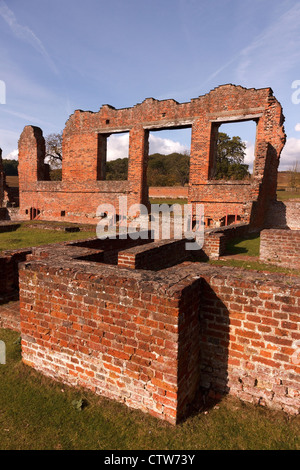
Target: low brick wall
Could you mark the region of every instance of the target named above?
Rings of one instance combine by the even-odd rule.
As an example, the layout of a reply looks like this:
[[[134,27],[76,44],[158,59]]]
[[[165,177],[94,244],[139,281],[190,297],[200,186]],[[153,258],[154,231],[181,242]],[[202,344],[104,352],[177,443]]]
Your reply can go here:
[[[300,231],[269,229],[271,230],[265,230],[261,232],[260,247],[260,261],[284,267],[295,269],[300,269]]]
[[[245,401],[266,406],[293,414],[298,414],[300,410],[300,385],[299,381],[300,365],[300,350],[299,346],[300,332],[300,277],[290,278],[288,285],[281,275],[245,272],[233,268],[211,269],[200,270],[204,279],[201,296],[200,311],[201,336],[200,383],[210,396],[215,397],[220,394],[229,393]]]
[[[170,187],[149,187],[149,197],[152,198],[157,198],[176,199],[187,199],[188,197],[188,187],[177,186],[174,186]]]
[[[119,253],[118,260],[118,266],[136,269],[160,270],[188,259],[190,255],[186,248],[187,240],[183,239],[179,240],[166,240],[156,241],[149,244],[132,248]]]
[[[3,304],[2,305],[0,301],[0,328],[6,329],[10,329],[19,332],[20,330],[20,317],[19,302],[17,301],[13,301],[15,302],[11,302]]]
[[[206,229],[205,234],[204,243],[202,251],[204,256],[210,259],[217,259],[224,254],[226,249],[226,245],[228,241],[237,238],[242,238],[246,236],[249,232],[249,224],[242,223],[214,229]]]
[[[16,223],[3,222],[1,223],[0,224],[0,233],[10,232],[12,231],[16,231],[20,226],[20,224]]]
[[[300,199],[292,199],[294,200],[280,201],[275,201],[271,204],[267,214],[265,226],[267,228],[284,228],[282,229],[288,228],[291,230],[300,230]]]
[[[186,414],[188,404],[193,401],[198,383],[199,333],[198,313],[199,297],[199,279],[183,279],[178,274],[169,279],[162,276],[156,279],[153,273],[122,270],[117,267],[100,265],[96,267],[92,264],[87,268],[81,265],[63,266],[54,262],[49,264],[36,261],[23,264],[20,270],[22,353],[24,362],[54,379],[76,386],[83,386],[105,396],[122,402],[131,407],[140,409],[174,424]]]
[[[89,250],[75,245],[57,248],[43,257],[41,248],[40,256],[20,265],[20,288],[22,352],[24,362],[56,380],[76,386],[82,386],[175,424],[188,415],[195,402],[205,395],[217,398],[229,392],[243,400],[296,414],[300,411],[299,352],[300,278],[290,276],[288,285],[281,275],[248,272],[235,268],[213,267],[203,263],[187,262],[158,271],[124,268],[95,262],[79,261]]]

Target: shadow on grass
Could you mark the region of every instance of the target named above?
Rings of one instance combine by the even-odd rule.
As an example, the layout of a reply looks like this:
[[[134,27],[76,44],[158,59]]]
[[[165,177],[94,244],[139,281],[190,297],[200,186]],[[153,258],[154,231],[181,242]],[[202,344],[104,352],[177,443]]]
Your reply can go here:
[[[242,254],[250,256],[259,256],[260,235],[256,233],[248,236],[244,239],[238,238],[240,239],[234,239],[228,242],[226,246],[226,250],[224,255],[235,255]]]

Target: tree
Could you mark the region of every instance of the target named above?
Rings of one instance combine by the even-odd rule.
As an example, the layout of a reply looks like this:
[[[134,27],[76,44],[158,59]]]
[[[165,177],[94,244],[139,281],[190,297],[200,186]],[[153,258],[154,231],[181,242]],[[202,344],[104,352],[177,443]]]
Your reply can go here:
[[[215,173],[214,179],[239,180],[244,179],[250,175],[248,170],[249,166],[243,163],[245,156],[246,144],[237,136],[230,138],[226,133],[218,132],[216,159]]]
[[[59,133],[54,133],[50,134],[45,137],[46,153],[46,155],[47,161],[52,169],[56,169],[61,168],[62,164],[62,131]]]
[[[7,176],[14,176],[18,175],[18,160],[14,160],[4,159],[3,161],[2,159],[3,167],[4,171]]]
[[[296,160],[290,170],[289,185],[290,190],[296,191],[298,190],[299,182],[299,174],[298,163]]]
[[[118,158],[118,159],[106,162],[106,180],[116,180],[114,181],[126,180],[128,176],[128,158]]]

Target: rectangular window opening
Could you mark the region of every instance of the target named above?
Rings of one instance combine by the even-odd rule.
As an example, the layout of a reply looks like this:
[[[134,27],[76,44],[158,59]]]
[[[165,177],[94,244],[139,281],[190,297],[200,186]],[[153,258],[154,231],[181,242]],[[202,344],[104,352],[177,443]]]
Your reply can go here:
[[[129,146],[129,132],[119,132],[121,133],[105,134],[98,134],[98,180],[119,181],[124,181],[128,179],[128,168]]]
[[[187,127],[172,128],[168,129],[150,130],[149,135],[149,154],[147,174],[147,182],[149,187],[174,187],[175,192],[171,191],[176,200],[176,187],[180,188],[187,187],[189,182],[190,159],[191,137],[191,126]],[[179,198],[182,192],[178,191]]]
[[[219,124],[214,122],[212,125],[210,167],[210,179],[217,180],[230,180],[245,181],[250,180],[253,173],[253,169],[255,154],[256,128],[256,123],[253,121],[246,121],[226,123]]]

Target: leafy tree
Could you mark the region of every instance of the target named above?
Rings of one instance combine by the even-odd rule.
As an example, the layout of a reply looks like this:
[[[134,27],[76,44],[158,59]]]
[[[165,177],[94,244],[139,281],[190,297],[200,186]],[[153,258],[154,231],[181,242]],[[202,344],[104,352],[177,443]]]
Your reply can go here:
[[[128,158],[120,158],[111,161],[107,161],[106,166],[106,180],[114,180],[118,181],[123,180],[127,180],[128,174]]]
[[[249,166],[243,163],[245,156],[246,144],[237,135],[231,138],[225,133],[219,132],[217,142],[217,150],[215,172],[214,177],[215,179],[238,180],[246,179],[250,175],[248,170]]]
[[[189,180],[189,155],[185,154],[174,153],[167,155],[157,154],[149,155],[147,178],[149,186],[169,186],[180,185],[184,186]]]
[[[8,176],[14,176],[18,175],[18,160],[14,160],[4,159],[2,160],[4,172]]]

